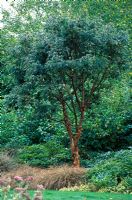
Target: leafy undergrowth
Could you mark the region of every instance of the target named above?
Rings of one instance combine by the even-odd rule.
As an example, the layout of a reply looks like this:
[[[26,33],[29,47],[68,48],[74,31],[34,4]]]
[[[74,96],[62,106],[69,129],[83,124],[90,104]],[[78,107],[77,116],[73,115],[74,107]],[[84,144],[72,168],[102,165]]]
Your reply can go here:
[[[131,172],[132,160],[132,150],[121,150],[117,152],[112,157],[105,160],[97,164],[92,168],[88,171],[87,176],[87,180],[91,183],[92,183],[102,192],[112,192],[127,193],[131,193],[132,191],[132,176]]]

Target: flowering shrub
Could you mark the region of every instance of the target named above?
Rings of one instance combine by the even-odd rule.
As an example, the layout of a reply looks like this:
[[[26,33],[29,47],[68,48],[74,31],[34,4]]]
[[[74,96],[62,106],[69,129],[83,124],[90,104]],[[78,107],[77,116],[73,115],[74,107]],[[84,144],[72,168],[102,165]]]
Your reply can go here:
[[[18,200],[16,199],[23,200],[43,200],[43,197],[42,192],[44,189],[43,185],[37,185],[37,187],[34,195],[32,198],[28,192],[28,189],[30,184],[33,179],[32,175],[24,178],[20,176],[14,176],[12,181],[10,178],[5,180],[4,179],[0,179],[0,199],[5,200]],[[13,180],[16,182],[15,183],[16,187],[15,188],[13,192],[10,185]]]

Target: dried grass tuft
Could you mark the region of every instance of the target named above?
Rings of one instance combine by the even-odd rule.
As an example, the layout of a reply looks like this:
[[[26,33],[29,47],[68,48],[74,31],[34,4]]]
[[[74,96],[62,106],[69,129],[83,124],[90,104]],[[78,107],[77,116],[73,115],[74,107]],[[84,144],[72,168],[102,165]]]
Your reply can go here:
[[[65,165],[66,166],[56,167],[52,167],[48,169],[42,169],[34,167],[24,166],[21,167],[16,170],[12,170],[12,171],[6,173],[3,177],[4,179],[8,178],[12,178],[15,176],[23,176],[21,177],[33,176],[34,178],[32,182],[31,181],[30,189],[36,189],[36,188],[38,184],[42,184],[43,185],[45,189],[56,189],[54,190],[60,189],[66,187],[70,187],[75,185],[79,185],[84,182],[85,182],[85,178],[86,169],[84,168],[75,168]],[[12,186],[13,188],[14,184],[12,181]]]

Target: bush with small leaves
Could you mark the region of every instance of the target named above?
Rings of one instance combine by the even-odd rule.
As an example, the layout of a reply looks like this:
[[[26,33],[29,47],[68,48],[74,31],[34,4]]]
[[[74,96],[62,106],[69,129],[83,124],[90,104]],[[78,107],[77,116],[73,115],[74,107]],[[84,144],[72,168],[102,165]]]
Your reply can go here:
[[[97,164],[87,172],[87,178],[88,182],[92,182],[95,185],[100,189],[104,191],[104,189],[109,191],[126,192],[130,193],[131,191],[132,177],[131,173],[132,159],[132,151],[131,149],[129,150],[123,150],[116,152],[114,156],[111,158],[105,160]]]
[[[48,167],[52,165],[54,165],[54,166],[66,163],[70,161],[70,150],[65,148],[61,145],[60,144],[56,144],[54,141],[50,141],[45,144],[40,144],[36,145],[28,146],[21,150],[18,154],[18,158],[20,162],[25,163],[31,166]]]

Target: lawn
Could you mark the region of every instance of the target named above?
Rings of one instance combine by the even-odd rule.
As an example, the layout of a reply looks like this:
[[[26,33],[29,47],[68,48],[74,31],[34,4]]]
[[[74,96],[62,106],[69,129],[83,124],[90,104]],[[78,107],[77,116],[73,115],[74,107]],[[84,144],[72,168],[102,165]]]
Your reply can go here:
[[[46,190],[43,192],[43,196],[44,200],[130,200],[132,199],[132,195],[128,194],[121,194],[107,193],[103,193],[85,192],[81,192],[59,191]],[[10,193],[8,193],[6,200],[11,199],[12,193],[14,191],[10,191]],[[33,198],[34,191],[30,191],[31,198],[32,196]],[[3,200],[3,198],[0,194],[0,200]]]
[[[44,193],[44,199],[47,200],[130,200],[132,199],[132,195],[124,194],[118,194],[102,193],[85,192],[70,192],[64,191],[66,192],[58,191],[50,191],[46,190]]]

